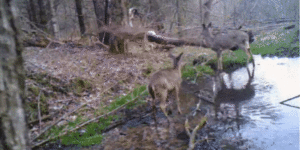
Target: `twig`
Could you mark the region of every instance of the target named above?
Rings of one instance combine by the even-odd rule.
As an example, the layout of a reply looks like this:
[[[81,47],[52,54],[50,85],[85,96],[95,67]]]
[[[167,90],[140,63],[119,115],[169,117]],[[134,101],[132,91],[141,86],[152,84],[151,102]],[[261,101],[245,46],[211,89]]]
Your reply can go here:
[[[39,127],[39,133],[41,133],[41,118],[40,105],[40,100],[41,92],[40,90],[38,97],[38,113]]]
[[[68,101],[72,101],[74,99],[67,99],[63,100],[58,100],[54,102],[57,103],[62,102],[63,103]]]
[[[32,146],[32,148],[39,146],[49,141],[60,137],[70,133],[71,132],[73,132],[78,129],[90,123],[100,119],[101,118],[105,117],[118,111],[127,105],[131,103],[136,101],[140,96],[146,92],[148,91],[146,90],[138,96],[132,100],[113,110],[107,113],[92,119],[81,124],[76,127],[76,128],[66,131],[63,133],[53,137],[49,137],[49,138],[43,141]]]
[[[107,49],[109,49],[111,47],[99,41],[96,42],[95,43],[95,44],[99,44],[106,48]]]
[[[51,40],[46,47],[47,50],[53,42]]]
[[[186,119],[185,124],[185,129],[187,133],[190,138],[189,142],[189,146],[188,150],[190,150],[194,149],[195,146],[198,142],[195,143],[195,137],[198,130],[203,128],[205,125],[207,121],[207,118],[205,117],[203,117],[198,125],[193,129],[192,134],[189,130],[190,127],[188,122],[188,118]]]
[[[36,119],[36,120],[31,121],[27,124],[29,125],[33,124],[40,121],[38,120],[40,119]],[[44,120],[49,118],[53,115],[49,115],[42,117],[41,120]]]
[[[55,125],[67,116],[68,116],[79,109],[80,108],[86,105],[86,103],[85,103],[81,105],[76,108],[72,111],[66,114],[61,117],[56,121],[49,126],[44,129],[41,133],[31,140],[31,142],[32,142],[38,138],[44,133],[48,130],[53,126]]]

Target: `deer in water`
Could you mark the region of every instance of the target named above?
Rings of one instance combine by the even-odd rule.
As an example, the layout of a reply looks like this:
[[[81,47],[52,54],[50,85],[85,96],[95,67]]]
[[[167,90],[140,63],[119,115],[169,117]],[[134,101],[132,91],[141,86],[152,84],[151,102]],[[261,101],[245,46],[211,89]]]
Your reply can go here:
[[[240,30],[228,30],[224,32],[221,32],[213,36],[212,33],[211,23],[208,24],[210,25],[206,26],[203,23],[203,30],[201,34],[201,35],[203,39],[202,44],[203,42],[203,47],[210,48],[217,53],[217,60],[218,71],[219,71],[223,70],[222,63],[222,52],[225,50],[236,50],[240,48],[241,49],[247,54],[247,64],[249,63],[249,59],[253,56],[249,44],[253,42],[254,40],[252,32],[248,32]],[[253,61],[253,67],[255,67],[254,60]]]
[[[181,76],[181,60],[183,53],[180,54],[176,57],[170,53],[169,52],[169,56],[173,61],[173,68],[164,69],[157,72],[152,75],[148,86],[148,90],[152,98],[152,106],[154,119],[156,125],[156,109],[155,102],[156,98],[160,97],[160,107],[165,115],[168,119],[168,123],[170,120],[166,111],[166,105],[168,94],[168,92],[173,91],[175,91],[175,95],[177,103],[178,112],[182,115],[182,112],[180,108],[179,91],[180,85],[182,81]]]

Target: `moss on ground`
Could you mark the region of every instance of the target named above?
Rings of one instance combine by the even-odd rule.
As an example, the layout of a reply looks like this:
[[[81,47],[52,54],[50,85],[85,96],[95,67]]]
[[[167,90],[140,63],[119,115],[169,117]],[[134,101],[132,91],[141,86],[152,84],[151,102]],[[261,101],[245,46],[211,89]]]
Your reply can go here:
[[[40,88],[34,85],[29,85],[31,86],[28,86],[27,94],[27,98],[30,100],[28,102],[24,103],[24,107],[29,121],[32,121],[38,119],[38,99],[39,97],[40,105],[40,109],[41,115],[45,115],[49,114],[49,105],[47,102],[50,95],[46,96],[45,95],[41,90]]]
[[[85,132],[80,132],[78,131],[70,133],[67,135],[60,137],[62,145],[67,145],[88,146],[102,143],[103,138],[102,132],[107,128],[114,122],[121,118],[120,116],[116,115],[111,115],[104,118],[100,118],[98,122],[91,123],[85,126],[83,130],[81,130]],[[145,98],[148,94],[147,90],[146,85],[136,87],[133,91],[126,95],[118,98],[108,106],[105,107],[101,109],[101,114],[104,114],[105,112],[109,112],[125,104],[126,103],[134,100],[137,99],[136,103],[132,103],[128,104],[126,109],[131,109],[147,103],[144,100]],[[44,135],[44,138],[51,136],[56,136],[62,133],[67,129],[71,129],[76,127],[87,120],[88,119],[81,119],[85,117],[81,116],[74,121],[70,121],[67,125],[59,127],[55,126],[51,128],[50,132]]]

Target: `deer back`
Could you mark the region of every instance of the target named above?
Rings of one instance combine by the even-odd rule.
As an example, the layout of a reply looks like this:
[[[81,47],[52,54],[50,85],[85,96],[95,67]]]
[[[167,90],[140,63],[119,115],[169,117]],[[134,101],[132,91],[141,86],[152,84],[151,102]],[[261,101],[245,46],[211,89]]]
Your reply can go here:
[[[247,41],[249,45],[249,37],[247,33],[243,31],[239,30],[230,30],[225,33],[221,33],[215,36],[213,44],[213,49],[230,49],[234,50],[233,48],[237,49],[240,48],[245,48],[247,44]]]
[[[157,87],[158,88],[167,89],[168,91],[173,89],[177,86],[181,86],[180,85],[182,81],[181,76],[181,57],[183,54],[182,52],[180,55],[176,57],[171,54],[169,55],[173,60],[173,68],[164,69],[157,72],[153,74],[150,80],[149,86],[151,86],[155,88],[156,90],[154,91],[158,91]]]

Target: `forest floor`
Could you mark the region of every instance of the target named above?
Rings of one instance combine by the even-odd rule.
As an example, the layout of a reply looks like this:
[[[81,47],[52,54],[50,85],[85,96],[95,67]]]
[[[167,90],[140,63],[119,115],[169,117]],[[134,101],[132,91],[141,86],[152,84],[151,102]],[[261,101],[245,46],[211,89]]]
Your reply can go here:
[[[105,50],[98,47],[76,47],[71,44],[67,44],[57,48],[49,49],[33,47],[28,47],[24,50],[23,55],[27,79],[26,84],[28,96],[26,101],[28,114],[31,130],[31,137],[40,136],[39,132],[49,126],[60,128],[67,128],[72,121],[78,125],[108,112],[104,109],[117,99],[125,96],[133,91],[137,88],[147,85],[148,79],[153,72],[163,68],[171,67],[172,63],[168,55],[169,51],[163,51],[156,49],[148,52],[142,51],[141,47],[132,43],[129,53],[125,54],[111,54]],[[177,55],[182,52],[186,54],[182,61],[191,63],[197,56],[204,54],[215,54],[211,50],[197,47],[180,47],[172,50],[172,54]],[[39,125],[37,118],[39,111],[40,111],[43,119]],[[43,139],[52,134],[47,132],[39,138]],[[147,95],[143,101],[147,102],[151,98]],[[40,100],[40,110],[39,110],[37,104]],[[62,132],[67,129],[61,129],[56,132]]]

